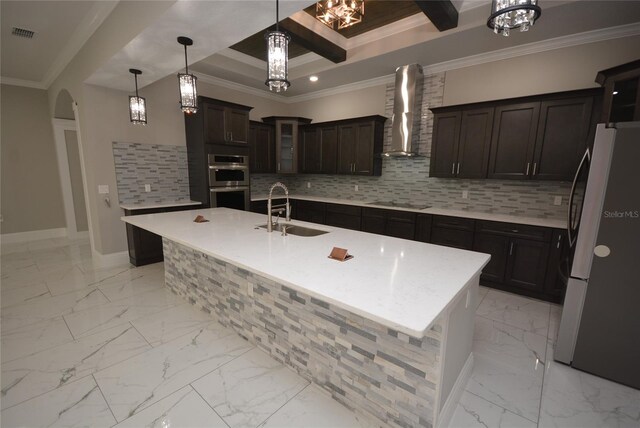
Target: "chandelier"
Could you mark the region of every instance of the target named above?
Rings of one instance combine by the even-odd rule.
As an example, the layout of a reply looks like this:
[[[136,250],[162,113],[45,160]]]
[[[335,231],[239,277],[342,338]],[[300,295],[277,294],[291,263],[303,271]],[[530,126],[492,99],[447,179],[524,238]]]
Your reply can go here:
[[[316,18],[331,28],[335,28],[336,24],[338,30],[346,28],[361,22],[364,15],[364,0],[325,0],[316,3]]]
[[[129,108],[130,120],[132,124],[137,124],[147,125],[146,110],[146,103],[145,98],[139,96],[138,92],[137,77],[138,75],[142,74],[142,71],[133,68],[128,71],[134,75],[135,83],[135,96],[129,96]]]
[[[177,38],[178,43],[184,46],[185,58],[185,73],[178,73],[179,88],[180,96],[180,103],[181,109],[184,113],[189,114],[197,113],[197,89],[196,84],[197,78],[194,74],[189,74],[187,56],[187,46],[191,46],[193,43],[192,39],[182,36]]]
[[[541,9],[538,5],[538,0],[493,0],[491,10],[491,14],[487,22],[488,27],[493,29],[494,33],[509,36],[510,29],[519,28],[521,32],[528,31],[529,29],[541,15]]]
[[[279,30],[279,5],[278,0],[276,0],[276,29],[265,34],[267,45],[267,63],[268,63],[266,84],[270,90],[275,92],[286,91],[290,84],[288,80],[288,44],[290,40],[290,36],[284,32]]]

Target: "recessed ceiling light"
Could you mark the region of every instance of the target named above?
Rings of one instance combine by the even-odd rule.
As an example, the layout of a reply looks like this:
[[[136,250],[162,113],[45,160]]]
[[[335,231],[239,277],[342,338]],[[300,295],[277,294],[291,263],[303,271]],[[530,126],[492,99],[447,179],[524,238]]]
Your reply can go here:
[[[620,92],[617,91],[613,91],[613,95],[616,95]]]
[[[317,82],[318,80],[318,76],[313,75],[309,77],[309,80],[312,82]]]

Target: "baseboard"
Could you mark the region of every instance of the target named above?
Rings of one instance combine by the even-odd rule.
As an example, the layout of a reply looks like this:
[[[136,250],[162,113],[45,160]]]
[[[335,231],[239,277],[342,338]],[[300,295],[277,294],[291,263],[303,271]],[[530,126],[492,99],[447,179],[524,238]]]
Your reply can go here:
[[[77,232],[74,234],[69,234],[68,237],[71,241],[72,240],[89,239],[89,232],[87,231],[80,231],[82,232]]]
[[[67,237],[67,228],[57,228],[55,229],[50,229],[4,234],[0,235],[0,239],[4,244],[21,243],[34,241],[53,238]]]
[[[125,264],[129,262],[129,255],[128,251],[106,254],[102,254],[96,251],[93,251],[92,256],[92,261],[95,266],[100,267],[107,267]]]
[[[468,380],[472,372],[474,361],[473,353],[471,352],[464,365],[448,397],[439,414],[436,426],[438,428],[444,428],[448,427],[457,405],[465,389]]]

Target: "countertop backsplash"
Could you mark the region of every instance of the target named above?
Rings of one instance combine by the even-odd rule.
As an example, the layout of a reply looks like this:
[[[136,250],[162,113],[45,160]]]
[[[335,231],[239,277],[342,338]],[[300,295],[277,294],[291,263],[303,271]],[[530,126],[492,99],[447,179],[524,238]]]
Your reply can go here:
[[[186,146],[156,145],[113,142],[113,150],[119,201],[121,203],[160,203],[166,201],[172,201],[189,200],[189,185]],[[149,184],[151,188],[150,192],[145,192],[145,184]]]

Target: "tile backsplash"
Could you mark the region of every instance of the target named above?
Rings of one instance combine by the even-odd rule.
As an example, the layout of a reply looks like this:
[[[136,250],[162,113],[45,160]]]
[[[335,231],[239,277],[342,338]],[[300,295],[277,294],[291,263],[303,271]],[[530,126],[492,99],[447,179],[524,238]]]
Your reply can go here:
[[[336,175],[296,175],[255,174],[251,176],[252,195],[262,195],[267,193],[270,185],[276,181],[283,181],[294,194],[372,201],[410,202],[442,208],[556,219],[565,219],[571,183],[565,182],[497,180],[444,179],[429,177],[429,170],[433,121],[433,115],[429,108],[442,105],[445,77],[444,73],[425,76],[422,101],[422,119],[417,143],[418,151],[424,157],[414,158],[384,158],[381,177],[371,177]],[[394,84],[388,84],[386,90],[386,117],[392,118]],[[391,119],[385,124],[384,145],[386,151],[391,140]],[[558,206],[553,205],[554,196],[562,196],[562,204]],[[468,199],[462,199],[463,190],[468,192]],[[307,182],[311,183],[311,187],[307,188]]]
[[[189,200],[189,185],[186,146],[156,145],[113,142],[113,150],[119,201],[121,203],[147,203],[168,201]],[[150,184],[150,192],[145,192],[145,184]]]

